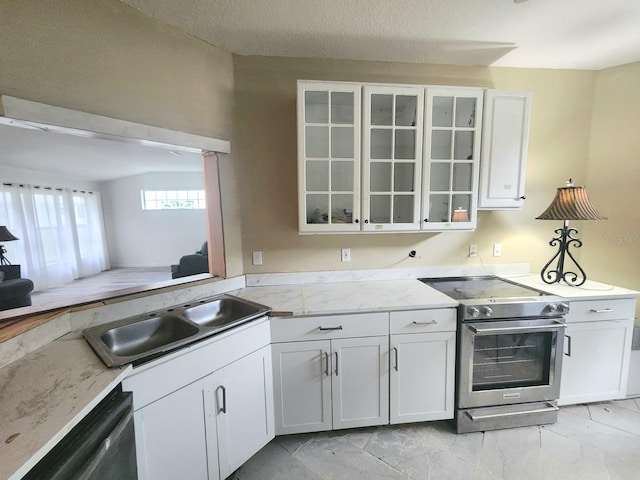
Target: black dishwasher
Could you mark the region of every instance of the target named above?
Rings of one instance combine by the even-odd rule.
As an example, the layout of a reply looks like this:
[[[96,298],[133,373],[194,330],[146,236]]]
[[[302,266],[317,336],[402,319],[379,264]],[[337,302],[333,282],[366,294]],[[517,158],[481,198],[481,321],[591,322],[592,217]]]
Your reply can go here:
[[[97,406],[38,463],[22,479],[24,480],[136,480],[137,476],[132,399],[132,392],[123,392],[118,388],[113,391]]]

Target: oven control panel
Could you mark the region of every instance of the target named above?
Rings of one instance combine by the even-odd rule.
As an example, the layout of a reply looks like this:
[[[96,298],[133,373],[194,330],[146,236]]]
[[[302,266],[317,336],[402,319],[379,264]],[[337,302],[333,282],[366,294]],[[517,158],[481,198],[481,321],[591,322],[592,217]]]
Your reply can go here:
[[[473,304],[475,305],[465,305],[461,311],[463,314],[463,320],[479,320],[490,319],[494,320],[503,319],[513,319],[527,317],[556,317],[566,315],[570,308],[568,302],[558,301],[551,303],[547,301],[537,301],[533,302],[496,302],[491,305]]]

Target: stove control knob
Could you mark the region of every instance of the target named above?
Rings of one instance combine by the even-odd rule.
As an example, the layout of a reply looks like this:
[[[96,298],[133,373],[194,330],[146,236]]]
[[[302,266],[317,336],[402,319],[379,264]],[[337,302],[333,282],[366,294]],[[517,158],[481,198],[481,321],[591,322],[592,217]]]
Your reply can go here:
[[[554,304],[549,304],[545,307],[544,311],[549,314],[552,314],[556,312],[557,308],[558,307]]]
[[[493,313],[493,312],[492,308],[485,306],[481,308],[481,312],[483,316],[488,317],[490,317]]]
[[[569,304],[564,303],[560,303],[557,307],[557,311],[562,314],[566,314],[568,313],[570,309]]]
[[[470,317],[475,318],[479,317],[480,313],[480,311],[477,307],[471,306],[467,308],[467,312]]]

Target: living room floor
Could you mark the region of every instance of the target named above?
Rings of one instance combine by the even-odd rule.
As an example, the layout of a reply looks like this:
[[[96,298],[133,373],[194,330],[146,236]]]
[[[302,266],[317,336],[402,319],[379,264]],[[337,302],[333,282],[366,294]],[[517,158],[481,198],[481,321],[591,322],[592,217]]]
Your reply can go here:
[[[32,305],[41,306],[53,304],[60,305],[77,303],[90,296],[118,290],[122,290],[171,280],[171,273],[170,266],[161,267],[116,268],[91,276],[76,280],[69,284],[31,293]]]
[[[232,475],[232,480],[273,480],[375,479],[422,480],[637,480],[640,476],[640,398],[562,407],[557,424],[535,427],[526,427],[458,435],[454,433],[451,422],[444,421],[295,435],[277,437]]]

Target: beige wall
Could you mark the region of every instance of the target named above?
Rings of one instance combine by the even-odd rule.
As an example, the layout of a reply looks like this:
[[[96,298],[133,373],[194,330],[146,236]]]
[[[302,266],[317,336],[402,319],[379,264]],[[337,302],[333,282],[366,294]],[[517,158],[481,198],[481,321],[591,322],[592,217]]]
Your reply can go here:
[[[585,180],[588,154],[592,99],[597,76],[595,72],[422,65],[234,56],[236,107],[237,154],[244,163],[242,204],[243,218],[242,226],[245,268],[247,272],[278,272],[477,264],[480,260],[467,258],[468,243],[477,243],[483,263],[530,262],[533,271],[539,270],[554,252],[548,243],[557,225],[552,222],[534,220],[550,203],[556,191],[570,176],[579,181]],[[296,99],[296,79],[478,86],[533,91],[533,103],[526,188],[527,200],[521,212],[480,212],[478,226],[475,232],[307,236],[297,234]],[[251,267],[252,250],[263,250],[263,267]],[[351,263],[340,263],[340,247],[351,247]],[[492,244],[502,242],[502,257],[492,258]],[[414,248],[420,258],[408,259],[408,252]]]
[[[157,21],[116,0],[10,0],[0,2],[0,93],[58,106],[201,135],[231,140],[233,150],[233,78],[232,55]],[[233,154],[223,158],[223,208],[225,212],[225,234],[228,238],[227,251],[228,273],[233,276],[242,273],[240,226],[237,209],[236,167],[233,163]]]
[[[600,212],[609,218],[605,221],[585,222],[583,256],[585,270],[593,278],[640,291],[640,202],[638,198],[638,186],[640,182],[640,97],[638,90],[640,83],[640,62],[606,70],[598,73],[593,104],[594,111],[590,139],[589,171],[586,183],[590,200]]]

